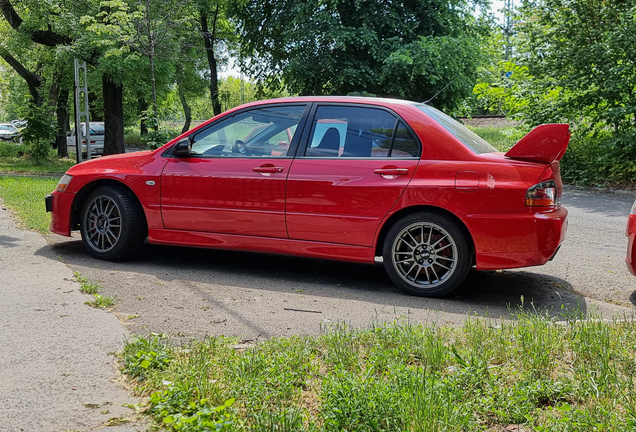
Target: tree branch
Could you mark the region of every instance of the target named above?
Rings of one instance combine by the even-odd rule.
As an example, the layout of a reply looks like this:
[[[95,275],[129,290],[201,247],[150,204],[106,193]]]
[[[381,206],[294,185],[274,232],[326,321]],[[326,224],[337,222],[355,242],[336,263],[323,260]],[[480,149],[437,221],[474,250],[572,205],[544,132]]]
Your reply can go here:
[[[39,106],[43,101],[38,89],[42,82],[42,76],[28,70],[4,48],[0,46],[0,56],[26,81],[31,95],[35,103]]]
[[[31,39],[35,42],[46,46],[71,45],[72,40],[68,37],[55,32],[49,29],[50,30],[36,30],[31,33]],[[9,0],[0,0],[0,10],[5,18],[14,30],[20,31],[20,28],[23,21]]]

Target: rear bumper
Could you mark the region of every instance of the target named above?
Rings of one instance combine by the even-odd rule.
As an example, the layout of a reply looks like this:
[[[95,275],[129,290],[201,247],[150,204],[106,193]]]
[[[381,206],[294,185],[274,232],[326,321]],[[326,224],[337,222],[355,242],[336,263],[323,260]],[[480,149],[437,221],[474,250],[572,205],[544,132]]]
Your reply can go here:
[[[554,257],[560,245],[564,241],[567,229],[567,211],[563,206],[556,209],[524,214],[509,214],[485,217],[477,217],[470,219],[469,225],[475,243],[476,259],[476,266],[478,270],[488,270],[514,268],[543,265]]]
[[[45,197],[45,203],[46,211],[51,213],[51,222],[49,228],[50,231],[63,236],[70,236],[71,234],[72,205],[75,194],[55,191]]]
[[[631,274],[636,276],[636,235],[636,215],[632,214],[628,218],[626,230],[626,234],[628,238],[628,244],[626,256],[625,261],[626,261],[626,265]]]

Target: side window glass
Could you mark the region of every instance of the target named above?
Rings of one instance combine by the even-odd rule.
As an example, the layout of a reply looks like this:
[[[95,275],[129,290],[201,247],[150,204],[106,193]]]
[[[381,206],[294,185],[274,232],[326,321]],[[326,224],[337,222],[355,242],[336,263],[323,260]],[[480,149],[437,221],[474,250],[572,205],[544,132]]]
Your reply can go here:
[[[417,141],[403,123],[399,122],[391,155],[391,157],[415,157],[419,156],[419,146]]]
[[[354,158],[369,157],[387,157],[395,128],[396,118],[391,114],[381,109],[345,106],[319,106],[316,112],[308,147],[305,152],[305,156],[312,157],[350,157]]]
[[[288,151],[305,106],[281,106],[260,108],[241,113],[199,132],[193,137],[192,154],[202,156],[233,157],[286,157]]]

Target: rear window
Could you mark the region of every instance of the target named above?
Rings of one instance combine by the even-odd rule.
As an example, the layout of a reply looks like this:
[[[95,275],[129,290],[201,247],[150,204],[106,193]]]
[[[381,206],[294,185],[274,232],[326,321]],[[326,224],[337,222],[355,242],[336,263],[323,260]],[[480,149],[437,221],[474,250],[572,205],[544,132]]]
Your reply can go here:
[[[425,105],[418,105],[418,108],[436,121],[464,144],[476,153],[478,154],[494,152],[500,151],[494,147],[482,138],[466,127],[454,119],[440,111],[432,107]]]
[[[102,124],[91,124],[90,127],[90,135],[105,135],[104,125]]]

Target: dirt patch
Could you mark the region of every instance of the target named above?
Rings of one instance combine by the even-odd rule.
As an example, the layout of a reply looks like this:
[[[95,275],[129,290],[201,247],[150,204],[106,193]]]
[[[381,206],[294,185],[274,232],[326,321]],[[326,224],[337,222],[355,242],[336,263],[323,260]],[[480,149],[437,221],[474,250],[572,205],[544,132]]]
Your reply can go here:
[[[516,127],[522,123],[519,121],[510,120],[504,117],[474,117],[472,118],[460,118],[461,121],[466,125],[474,127],[490,127],[497,128],[512,127]]]

